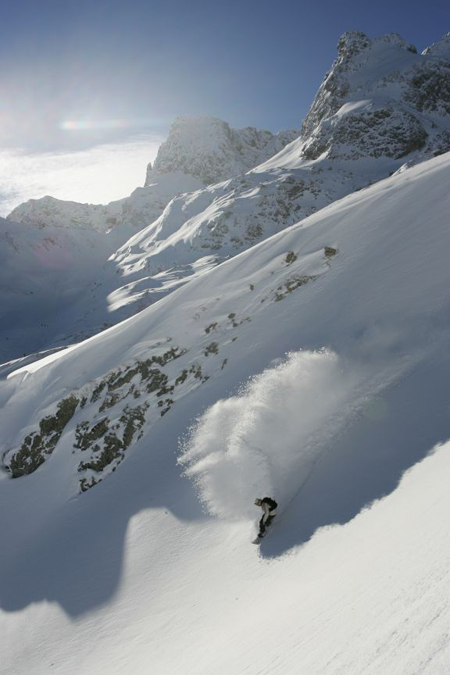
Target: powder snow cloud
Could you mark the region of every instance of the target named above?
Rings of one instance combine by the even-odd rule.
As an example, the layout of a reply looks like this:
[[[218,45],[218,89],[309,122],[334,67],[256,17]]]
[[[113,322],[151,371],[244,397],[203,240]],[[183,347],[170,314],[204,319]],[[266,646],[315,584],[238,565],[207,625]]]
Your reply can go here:
[[[212,515],[239,519],[254,516],[254,497],[270,495],[277,499],[281,510],[296,494],[323,453],[332,451],[330,441],[357,406],[361,396],[362,373],[346,364],[334,352],[323,350],[317,352],[305,351],[289,354],[284,362],[267,369],[250,381],[237,396],[218,401],[198,421],[183,449],[180,461],[186,468],[186,475],[194,480],[206,509]]]

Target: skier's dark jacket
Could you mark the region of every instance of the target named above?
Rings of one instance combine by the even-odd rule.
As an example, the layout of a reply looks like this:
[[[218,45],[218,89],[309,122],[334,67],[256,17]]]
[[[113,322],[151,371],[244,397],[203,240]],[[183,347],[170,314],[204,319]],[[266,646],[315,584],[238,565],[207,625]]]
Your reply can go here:
[[[269,497],[264,497],[261,502],[261,504],[267,504],[268,507],[270,512],[276,510],[278,505],[276,501]]]
[[[277,503],[273,499],[268,497],[264,497],[261,501],[261,507],[264,513],[262,518],[260,522],[260,528],[262,532],[264,532],[266,523],[270,523],[273,518],[276,514]]]

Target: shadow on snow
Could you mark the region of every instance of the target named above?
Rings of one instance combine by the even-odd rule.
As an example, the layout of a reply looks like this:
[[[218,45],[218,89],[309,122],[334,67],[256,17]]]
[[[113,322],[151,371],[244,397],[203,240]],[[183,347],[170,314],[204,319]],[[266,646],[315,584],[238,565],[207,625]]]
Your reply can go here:
[[[175,454],[180,431],[189,425],[189,404],[179,401],[176,425],[168,414],[152,432],[152,447],[145,447],[145,438],[117,472],[94,489],[65,503],[31,540],[25,539],[20,550],[14,551],[9,562],[0,563],[0,606],[7,612],[19,611],[31,604],[44,601],[58,603],[68,615],[75,618],[110,602],[119,588],[123,572],[125,538],[130,519],[143,510],[166,509],[182,522],[205,519],[190,482],[181,477]],[[424,458],[433,447],[450,436],[450,420],[448,414],[448,383],[450,379],[450,363],[435,362],[422,364],[416,371],[385,393],[382,409],[385,413],[376,419],[363,414],[316,465],[313,473],[293,500],[279,516],[273,532],[259,547],[262,558],[274,559],[306,543],[320,527],[347,523],[369,504],[395,490],[404,472]],[[158,556],[158,541],[148,543],[149,566],[153,555]],[[3,539],[6,545],[8,528],[14,528],[14,519],[6,518]],[[203,407],[208,406],[208,391],[198,394]],[[39,509],[38,503],[27,507]]]
[[[383,413],[376,419],[363,415],[319,461],[310,477],[292,502],[280,516],[273,532],[259,547],[263,558],[277,558],[289,550],[307,543],[319,528],[334,525],[342,525],[350,521],[364,508],[394,491],[406,471],[426,457],[434,446],[450,437],[448,386],[450,375],[450,366],[448,362],[435,361],[423,364],[406,378],[386,392],[382,400]]]

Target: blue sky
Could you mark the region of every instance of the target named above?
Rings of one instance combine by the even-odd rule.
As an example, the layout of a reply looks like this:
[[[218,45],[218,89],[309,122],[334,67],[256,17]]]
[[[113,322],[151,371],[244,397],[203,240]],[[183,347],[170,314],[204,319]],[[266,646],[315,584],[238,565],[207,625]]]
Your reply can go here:
[[[431,0],[427,2],[383,0],[367,4],[364,0],[324,0],[317,2],[298,0],[229,0],[225,2],[198,0],[79,0],[21,0],[3,4],[0,31],[1,74],[0,150],[17,149],[35,153],[84,151],[103,143],[121,143],[144,133],[153,139],[164,137],[173,118],[178,115],[215,115],[238,127],[250,125],[275,131],[300,126],[324,75],[336,56],[336,44],[341,34],[350,29],[362,30],[372,38],[388,32],[397,32],[421,50],[450,30],[450,6],[447,0]]]
[[[121,136],[145,129],[165,131],[171,119],[178,114],[219,116],[235,126],[253,125],[274,130],[299,126],[326,71],[335,57],[337,39],[347,29],[360,29],[373,38],[387,32],[398,32],[421,50],[450,30],[450,4],[440,0],[425,2],[381,0],[371,3],[361,0],[306,2],[295,0],[248,0],[220,2],[200,0],[158,0],[136,1],[97,0],[69,2],[62,0],[20,1],[3,5],[0,32],[0,52],[3,66],[0,78],[3,104],[2,142],[45,148],[91,143],[101,137]],[[95,121],[99,124],[93,129],[60,128],[61,123],[83,121],[87,124]],[[114,128],[102,129],[101,123],[108,124]]]

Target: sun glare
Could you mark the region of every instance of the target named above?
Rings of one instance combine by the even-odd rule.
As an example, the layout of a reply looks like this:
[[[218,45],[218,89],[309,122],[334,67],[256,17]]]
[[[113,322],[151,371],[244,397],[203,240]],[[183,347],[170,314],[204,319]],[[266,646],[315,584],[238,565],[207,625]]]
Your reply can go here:
[[[115,119],[117,120],[66,120],[61,122],[59,126],[60,129],[66,131],[95,130],[122,129],[135,125],[126,120]]]
[[[19,203],[49,195],[64,200],[94,203],[105,203],[128,196],[137,186],[143,185],[147,163],[153,162],[162,139],[154,135],[147,134],[129,138],[121,142],[98,145],[81,151],[63,151],[40,153],[29,153],[22,149],[0,150],[0,172],[3,177],[0,187],[0,216],[7,216]]]
[[[97,119],[70,119],[59,122],[59,129],[63,131],[72,131],[97,130],[101,131],[105,130],[126,129],[145,129],[150,127],[157,128],[162,124],[166,124],[168,120],[142,119],[107,119],[103,120]]]

